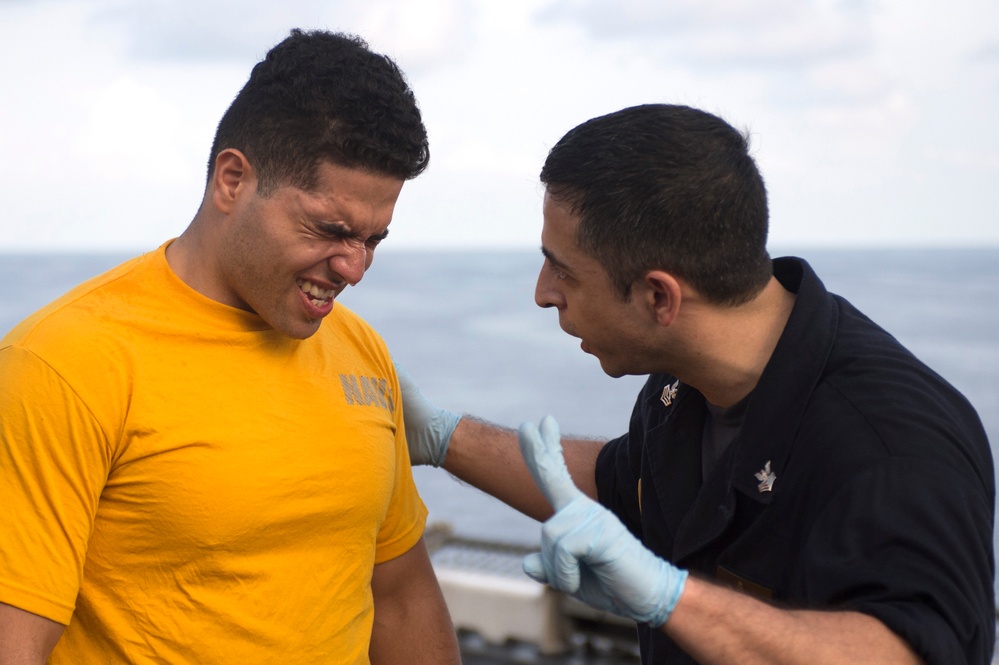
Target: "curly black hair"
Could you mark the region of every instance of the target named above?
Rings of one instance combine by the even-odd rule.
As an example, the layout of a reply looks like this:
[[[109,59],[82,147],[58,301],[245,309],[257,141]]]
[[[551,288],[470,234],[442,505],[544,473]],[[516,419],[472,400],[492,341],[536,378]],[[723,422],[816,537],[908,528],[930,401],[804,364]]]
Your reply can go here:
[[[272,48],[253,69],[248,80],[221,119],[217,129],[208,166],[208,180],[212,178],[216,157],[228,147],[241,151],[257,171],[259,192],[265,196],[281,185],[293,185],[309,191],[315,187],[318,164],[325,162],[411,180],[425,170],[430,156],[427,135],[416,99],[399,67],[388,57],[371,51],[363,39],[349,34],[293,29],[290,36]]]

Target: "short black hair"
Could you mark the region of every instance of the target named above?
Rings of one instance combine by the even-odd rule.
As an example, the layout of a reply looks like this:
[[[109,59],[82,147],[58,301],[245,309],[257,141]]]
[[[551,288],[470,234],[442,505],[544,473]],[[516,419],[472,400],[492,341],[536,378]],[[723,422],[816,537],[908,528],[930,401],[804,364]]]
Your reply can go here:
[[[323,161],[409,180],[426,169],[429,158],[428,138],[416,100],[401,70],[389,57],[372,52],[364,40],[349,34],[294,29],[289,36],[271,49],[253,69],[248,80],[221,119],[217,129],[208,165],[208,179],[212,178],[216,157],[228,147],[242,151],[257,172],[260,192],[266,195],[281,185],[294,185],[309,191],[316,186],[317,168]]]
[[[662,269],[684,279],[712,303],[736,305],[748,301],[765,286],[773,272],[766,246],[768,227],[767,197],[763,180],[748,150],[748,139],[724,121],[704,111],[678,105],[648,104],[629,108],[589,120],[568,132],[550,151],[540,175],[549,195],[580,217],[576,240],[579,247],[600,261],[624,298],[630,293],[631,284],[649,270]]]

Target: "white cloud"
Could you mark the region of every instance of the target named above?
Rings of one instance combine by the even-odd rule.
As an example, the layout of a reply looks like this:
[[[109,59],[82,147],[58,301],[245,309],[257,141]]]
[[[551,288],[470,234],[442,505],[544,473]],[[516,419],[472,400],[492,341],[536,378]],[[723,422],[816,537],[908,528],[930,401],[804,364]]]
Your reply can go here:
[[[392,55],[407,73],[421,104],[431,137],[431,171],[405,188],[391,244],[536,244],[541,219],[537,175],[549,147],[567,130],[588,118],[642,102],[676,102],[704,108],[749,131],[772,198],[774,240],[790,244],[834,242],[999,242],[993,184],[999,175],[999,6],[992,0],[892,0],[868,2],[775,0],[747,3],[731,0],[598,2],[594,0],[434,0],[423,3],[394,0],[194,2],[187,0],[26,0],[0,3],[0,58],[11,65],[0,69],[0,88],[9,92],[0,104],[0,174],[6,185],[0,208],[0,247],[46,245],[146,248],[183,229],[200,200],[206,158],[216,122],[256,61],[292,27],[341,29],[361,34],[375,49]]]
[[[624,0],[610,4],[599,0],[560,0],[545,9],[540,15],[547,21],[577,23],[597,40],[610,40],[630,43],[632,48],[655,52],[664,62],[679,59],[690,67],[723,66],[743,69],[755,66],[787,66],[854,55],[870,46],[870,32],[863,13],[847,3],[805,2],[798,0],[771,0],[749,3],[736,0],[659,2],[655,0]]]
[[[369,36],[373,48],[387,53],[404,65],[408,75],[448,65],[465,56],[472,45],[475,8],[466,0],[435,0],[423,2],[394,2],[388,0],[358,2],[355,26],[360,34]]]
[[[408,70],[435,66],[461,53],[468,45],[467,27],[472,9],[468,0],[425,0],[421,2],[399,2],[394,0],[289,0],[280,3],[267,0],[218,0],[197,4],[172,0],[145,0],[139,3],[128,0],[104,0],[92,14],[94,23],[114,26],[128,54],[141,59],[195,63],[210,61],[240,62],[249,68],[294,27],[308,29],[319,28],[360,34],[376,48],[406,62]]]
[[[157,89],[126,76],[118,79],[102,90],[89,104],[88,121],[73,143],[72,150],[81,161],[90,161],[94,173],[110,179],[134,177],[141,182],[157,182],[168,181],[185,168],[184,157],[177,139],[184,135],[184,120],[181,116],[181,110],[169,99],[164,98]],[[156,168],[133,168],[136,164],[148,166],[155,155]]]

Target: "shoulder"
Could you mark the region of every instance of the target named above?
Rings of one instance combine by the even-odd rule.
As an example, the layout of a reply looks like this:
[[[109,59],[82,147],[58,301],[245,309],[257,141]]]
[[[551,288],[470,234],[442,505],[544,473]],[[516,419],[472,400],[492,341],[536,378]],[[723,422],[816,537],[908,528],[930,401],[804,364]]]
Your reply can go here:
[[[910,484],[909,491],[921,492],[920,488],[942,481],[958,484],[990,503],[995,492],[993,466],[990,446],[978,415],[960,393],[913,358],[876,356],[855,358],[823,378],[813,392],[797,430],[791,463],[812,469],[806,475],[814,488],[825,487],[825,493],[850,484],[858,477],[882,477],[881,472],[892,469],[894,477],[905,477]]]
[[[988,449],[987,439],[978,414],[964,395],[946,380],[926,365],[888,333],[870,321],[846,302],[841,303],[841,324],[822,381],[824,389],[821,393],[830,405],[837,405],[840,412],[853,412],[867,423],[870,433],[882,441],[890,453],[911,456],[938,456],[953,448],[965,454],[975,449]]]
[[[771,417],[793,418],[795,412],[802,413],[802,421],[793,428],[798,432],[795,448],[848,461],[851,466],[866,460],[894,456],[915,457],[953,464],[980,477],[991,476],[991,454],[980,419],[968,400],[955,388],[916,357],[893,336],[843,298],[827,291],[805,261],[785,259],[775,263],[775,271],[788,286],[797,288],[798,302],[772,363],[780,381],[770,381],[764,389],[770,404],[799,405],[800,409],[777,409]],[[790,385],[798,398],[786,394]]]
[[[58,298],[42,307],[15,326],[3,339],[3,346],[26,346],[40,349],[52,345],[60,345],[77,338],[86,327],[101,320],[109,319],[108,313],[116,307],[130,289],[129,283],[148,260],[148,255],[143,255],[125,262],[76,286]]]
[[[137,295],[136,283],[144,281],[140,275],[149,255],[143,255],[122,264],[79,285],[34,313],[12,329],[1,344],[4,373],[17,371],[24,382],[25,391],[30,386],[34,407],[41,412],[53,409],[52,400],[64,400],[63,392],[74,395],[90,408],[99,411],[102,423],[118,422],[126,409],[133,363],[134,343],[127,329],[134,312],[131,303],[151,300],[144,294]]]

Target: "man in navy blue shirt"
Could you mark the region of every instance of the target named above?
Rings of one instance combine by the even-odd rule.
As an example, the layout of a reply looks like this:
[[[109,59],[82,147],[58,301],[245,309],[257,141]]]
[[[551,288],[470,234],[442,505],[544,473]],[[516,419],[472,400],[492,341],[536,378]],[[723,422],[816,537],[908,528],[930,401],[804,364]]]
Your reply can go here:
[[[554,419],[522,426],[519,433],[437,408],[404,381],[407,430],[413,462],[439,466],[544,523],[541,552],[525,560],[525,571],[539,581],[637,621],[644,663],[868,663],[987,664],[994,642],[993,554],[994,478],[990,449],[977,414],[964,397],[845,300],[829,293],[805,261],[793,258],[771,260],[766,249],[768,217],[765,188],[742,135],[714,115],[682,106],[645,105],[594,118],[569,132],[550,152],[540,177],[546,188],[542,242],[544,264],[535,290],[538,305],[557,309],[560,326],[612,376],[648,375],[625,435],[609,442],[561,438]]]

